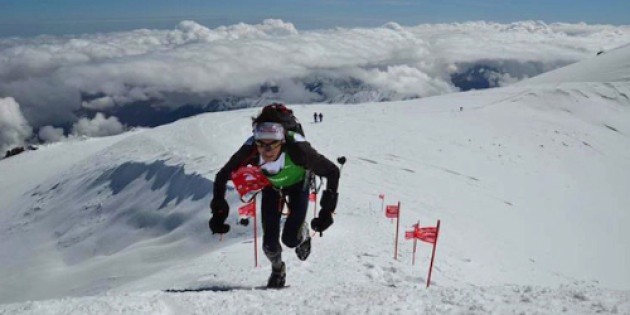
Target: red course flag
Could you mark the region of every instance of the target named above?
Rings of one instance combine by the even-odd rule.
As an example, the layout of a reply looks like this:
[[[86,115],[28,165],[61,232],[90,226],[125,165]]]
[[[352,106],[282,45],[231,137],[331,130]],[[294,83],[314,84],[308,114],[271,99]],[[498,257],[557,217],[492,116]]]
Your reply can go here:
[[[413,239],[417,238],[416,236],[418,233],[419,223],[417,223],[412,225],[413,230],[406,231],[405,234],[405,239]]]
[[[379,194],[378,198],[379,196],[379,199],[384,199],[385,197],[385,195],[383,194]]]
[[[247,195],[251,193],[255,193],[270,185],[270,183],[264,175],[259,167],[255,166],[244,166],[231,173],[231,179],[241,199]]]
[[[419,239],[426,242],[433,244],[433,247],[429,272],[427,280],[427,289],[430,285],[432,269],[435,256],[436,249],[437,243],[437,238],[439,234],[440,230],[440,220],[437,220],[437,227],[429,227],[420,229],[420,235]]]
[[[399,209],[398,205],[387,205],[386,208],[385,214],[387,218],[398,218],[399,214]]]
[[[252,202],[239,207],[238,211],[239,215],[249,217],[255,217],[256,215],[256,203],[254,202]]]
[[[427,243],[435,244],[437,239],[437,234],[438,232],[437,227],[426,227],[422,228],[419,228],[416,233],[417,233],[417,237],[418,239]]]
[[[396,218],[396,223],[397,221],[396,228],[395,238],[394,253],[394,259],[397,260],[397,249],[399,232],[400,218],[400,202],[399,202],[395,205],[387,205],[386,207],[385,214],[387,218],[392,218],[390,219]]]
[[[427,227],[421,228],[418,223],[413,225],[414,230],[406,231],[405,234],[405,239],[414,239],[414,255],[412,264],[415,263],[415,251],[416,239],[420,240],[427,243],[433,244],[433,248],[432,252],[431,259],[427,281],[426,285],[428,289],[430,284],[432,271],[435,255],[437,243],[437,239],[440,231],[440,220],[437,220],[437,227]]]
[[[405,239],[409,240],[410,239],[414,239],[415,237],[415,231],[411,230],[413,231],[406,231],[405,234]]]
[[[412,239],[414,240],[413,245],[413,252],[412,265],[415,265],[415,257],[417,244],[417,240],[416,236],[419,228],[419,220],[418,223],[412,225],[413,229],[414,230],[406,231],[405,234],[405,239],[410,240],[408,239]]]

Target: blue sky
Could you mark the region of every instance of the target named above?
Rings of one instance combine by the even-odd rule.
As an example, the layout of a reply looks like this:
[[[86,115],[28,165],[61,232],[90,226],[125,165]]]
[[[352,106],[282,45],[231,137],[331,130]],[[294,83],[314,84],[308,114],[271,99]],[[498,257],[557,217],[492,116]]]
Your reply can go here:
[[[314,29],[338,26],[350,27],[354,26],[373,27],[391,21],[406,25],[414,25],[423,23],[460,22],[475,20],[510,22],[522,20],[542,20],[546,22],[584,22],[592,24],[630,25],[630,0],[622,0],[475,0],[325,0],[321,1],[287,0],[262,1],[258,0],[184,0],[178,1],[156,0],[123,0],[119,1],[97,0],[0,0],[0,37],[15,36],[31,36],[39,34],[74,34],[126,30],[138,28],[172,28],[181,20],[190,19],[209,27],[213,27],[241,22],[258,23],[266,18],[278,18],[294,24],[299,29]]]

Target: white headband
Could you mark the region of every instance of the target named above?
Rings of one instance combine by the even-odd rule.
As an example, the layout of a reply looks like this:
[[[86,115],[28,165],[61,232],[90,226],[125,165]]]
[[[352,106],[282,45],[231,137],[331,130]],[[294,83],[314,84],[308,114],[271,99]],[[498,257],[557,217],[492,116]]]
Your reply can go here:
[[[284,140],[284,127],[279,123],[268,122],[264,122],[255,125],[254,130],[254,138],[257,140]]]

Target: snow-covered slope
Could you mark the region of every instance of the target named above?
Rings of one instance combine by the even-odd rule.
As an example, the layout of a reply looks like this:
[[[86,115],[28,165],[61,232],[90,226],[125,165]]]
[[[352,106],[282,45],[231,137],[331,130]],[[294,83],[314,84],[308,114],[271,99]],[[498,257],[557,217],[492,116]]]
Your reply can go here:
[[[61,143],[0,161],[0,303],[0,314],[29,313],[257,313],[297,312],[304,313],[532,313],[630,313],[630,230],[630,194],[630,109],[628,71],[600,73],[596,69],[623,69],[630,61],[629,47],[597,56],[600,67],[585,66],[579,63],[557,71],[572,75],[548,74],[549,81],[535,78],[513,87],[455,94],[403,102],[353,105],[293,105],[313,146],[330,158],[345,155],[349,160],[342,173],[339,208],[332,228],[314,240],[312,257],[301,263],[289,249],[284,252],[290,288],[279,291],[256,290],[269,276],[269,264],[261,257],[262,268],[253,268],[252,229],[236,225],[237,194],[229,192],[231,232],[221,241],[206,230],[214,174],[249,134],[249,118],[257,113],[256,109],[206,114],[150,130],[140,130],[116,137]],[[442,219],[442,228],[431,289],[424,289],[430,246],[420,244],[417,265],[411,266],[411,242],[400,241],[399,260],[393,260],[393,224],[382,214],[378,193],[386,194],[387,203],[402,202],[401,226],[406,228],[417,221],[429,226]],[[324,123],[313,124],[308,120],[315,111],[324,113]],[[594,78],[561,84],[579,76]]]
[[[582,82],[626,82],[630,81],[630,44],[628,44],[582,61],[576,64],[552,71],[518,83],[520,86],[551,83]]]

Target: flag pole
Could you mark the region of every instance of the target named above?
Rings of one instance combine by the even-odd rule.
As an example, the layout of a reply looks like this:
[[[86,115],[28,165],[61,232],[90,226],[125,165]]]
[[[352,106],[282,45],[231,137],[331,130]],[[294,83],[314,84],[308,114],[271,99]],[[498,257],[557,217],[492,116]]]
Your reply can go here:
[[[416,229],[420,228],[419,227],[419,221],[418,219],[416,227],[414,229],[413,247],[413,251],[412,266],[415,266],[416,251],[417,245],[417,239],[415,236]]]
[[[254,229],[254,237],[255,255],[255,266],[257,269],[258,265],[258,257],[257,234],[257,223],[256,200],[254,200],[254,217],[253,215],[254,221],[253,227]]]
[[[400,210],[401,212],[400,204],[400,200],[398,203],[398,211],[396,219],[397,219],[396,231],[395,242],[395,252],[394,259],[397,260],[397,255],[398,237],[399,232]]]
[[[315,190],[314,196],[315,196],[314,200],[313,211],[313,218],[317,218],[317,193]],[[317,233],[316,231],[313,231],[311,235],[311,237],[315,237]],[[309,194],[309,204],[311,199]],[[313,194],[313,192],[309,193],[312,194]],[[320,234],[321,236],[321,233]]]
[[[314,207],[314,218],[317,217],[316,211],[317,209],[317,193],[315,194]]]
[[[438,220],[437,223],[436,234],[436,238],[434,243],[433,244],[432,256],[431,258],[430,267],[427,280],[427,284],[426,288],[428,288],[430,284],[431,277],[434,260],[436,249],[437,243],[439,236],[440,224],[440,220]]]

